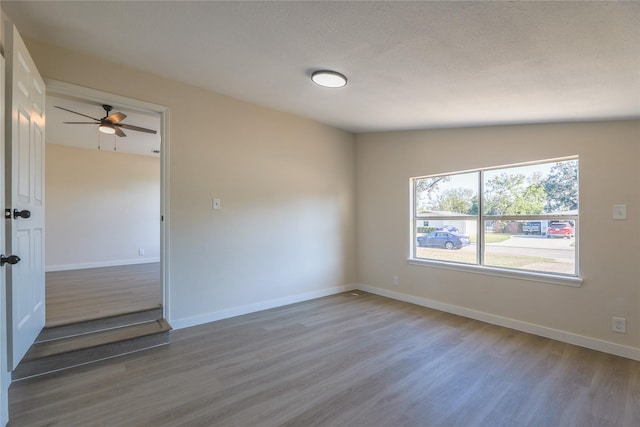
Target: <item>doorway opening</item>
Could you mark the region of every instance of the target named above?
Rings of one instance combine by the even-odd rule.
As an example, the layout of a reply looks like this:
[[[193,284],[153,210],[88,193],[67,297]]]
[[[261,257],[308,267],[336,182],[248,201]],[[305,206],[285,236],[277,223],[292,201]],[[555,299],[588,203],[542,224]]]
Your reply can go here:
[[[167,318],[167,277],[166,224],[168,139],[166,130],[168,115],[166,107],[56,81],[47,81],[47,113],[46,186],[46,328],[154,309],[162,311],[162,317]],[[156,135],[125,129],[126,137],[101,134],[94,123],[67,124],[63,122],[84,122],[83,118],[66,110],[101,119],[105,103],[128,117],[122,122],[158,131]]]

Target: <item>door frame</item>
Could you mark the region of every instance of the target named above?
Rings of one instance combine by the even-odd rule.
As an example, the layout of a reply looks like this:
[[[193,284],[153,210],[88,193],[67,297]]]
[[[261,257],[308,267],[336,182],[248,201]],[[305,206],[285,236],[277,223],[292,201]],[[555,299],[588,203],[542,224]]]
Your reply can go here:
[[[170,274],[169,226],[170,220],[169,161],[170,148],[169,137],[169,108],[165,106],[131,98],[52,79],[44,78],[47,93],[73,97],[95,102],[102,104],[106,103],[118,105],[142,112],[158,114],[160,118],[160,128],[159,132],[161,137],[160,156],[160,213],[161,217],[160,226],[160,258],[163,317],[170,321]]]
[[[9,369],[7,363],[8,356],[6,310],[6,266],[0,269],[0,377],[0,426],[5,426],[8,422],[8,391],[10,382],[9,377]],[[5,135],[4,131],[5,111],[5,62],[4,55],[0,53],[0,92],[3,96],[0,96],[0,163],[4,168],[5,156]],[[5,189],[4,170],[0,175],[0,211],[4,213],[5,205]],[[0,228],[0,250],[2,254],[10,255],[6,253],[5,230],[4,223]]]

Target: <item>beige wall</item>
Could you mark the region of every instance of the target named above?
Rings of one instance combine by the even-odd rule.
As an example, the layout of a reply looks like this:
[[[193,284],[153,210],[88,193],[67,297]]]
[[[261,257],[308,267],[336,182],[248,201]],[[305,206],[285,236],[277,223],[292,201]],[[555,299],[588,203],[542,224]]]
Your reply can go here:
[[[171,319],[189,323],[189,319],[207,319],[210,313],[223,312],[300,294],[328,291],[357,280],[363,284],[556,330],[636,349],[640,348],[640,245],[640,193],[635,183],[640,182],[640,124],[636,121],[608,123],[561,124],[366,134],[358,136],[354,151],[353,135],[301,118],[252,105],[172,81],[35,42],[26,41],[43,76],[168,106],[171,114],[170,249]],[[584,284],[578,288],[409,265],[409,177],[579,154],[580,155],[581,214],[580,261]],[[611,333],[611,318],[614,314],[628,319],[628,333],[623,335]],[[628,221],[612,221],[612,204],[628,204]],[[221,198],[223,210],[211,211],[212,196]],[[392,276],[400,276],[400,287],[391,287]]]
[[[640,145],[640,121],[617,122],[491,127],[482,128],[365,134],[357,136],[357,236],[359,281],[363,284],[527,323],[640,349]],[[409,264],[409,177],[559,157],[580,155],[580,268],[584,283],[580,288],[446,270]],[[627,317],[627,335],[620,335],[611,331],[611,316]],[[613,204],[628,204],[628,221],[612,221]],[[392,276],[399,276],[399,287],[392,286]]]
[[[43,77],[72,83],[166,106],[170,109],[170,299],[169,319],[179,326],[215,318],[217,313],[232,313],[235,308],[246,306],[256,307],[267,301],[284,300],[292,296],[321,294],[355,281],[354,137],[350,134],[295,116],[259,107],[173,81],[36,42],[25,40]],[[222,199],[222,210],[211,210],[212,196]]]
[[[157,261],[160,255],[160,162],[158,158],[120,153],[107,150],[102,151],[77,148],[53,144],[46,144],[46,265],[48,270],[80,268]],[[138,249],[144,249],[144,256],[139,256]]]

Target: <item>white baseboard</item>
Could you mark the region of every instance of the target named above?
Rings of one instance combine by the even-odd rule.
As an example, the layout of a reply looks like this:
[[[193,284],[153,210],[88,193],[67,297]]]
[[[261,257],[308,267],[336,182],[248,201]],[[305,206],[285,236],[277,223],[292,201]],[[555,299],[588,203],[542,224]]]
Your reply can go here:
[[[94,268],[118,266],[161,262],[159,256],[154,258],[140,258],[124,260],[103,261],[99,262],[73,264],[57,265],[51,265],[45,266],[45,272],[61,271]]]
[[[174,330],[195,326],[224,319],[252,313],[296,303],[345,292],[357,288],[353,285],[344,285],[325,289],[317,291],[313,291],[275,299],[269,300],[262,302],[231,308],[182,319],[167,319]]]
[[[579,346],[635,360],[640,361],[640,349],[572,333],[493,314],[474,310],[437,301],[361,284],[354,288],[378,295],[446,312],[528,333]]]

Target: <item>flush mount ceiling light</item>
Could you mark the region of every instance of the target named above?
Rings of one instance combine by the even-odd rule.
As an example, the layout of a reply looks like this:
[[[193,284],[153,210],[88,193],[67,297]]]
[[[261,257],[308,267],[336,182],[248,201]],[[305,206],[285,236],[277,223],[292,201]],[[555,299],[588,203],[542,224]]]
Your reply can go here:
[[[334,71],[328,70],[319,70],[312,73],[311,78],[313,82],[319,85],[324,87],[337,88],[344,87],[347,83],[347,78],[342,74]]]

